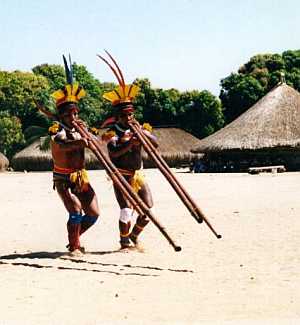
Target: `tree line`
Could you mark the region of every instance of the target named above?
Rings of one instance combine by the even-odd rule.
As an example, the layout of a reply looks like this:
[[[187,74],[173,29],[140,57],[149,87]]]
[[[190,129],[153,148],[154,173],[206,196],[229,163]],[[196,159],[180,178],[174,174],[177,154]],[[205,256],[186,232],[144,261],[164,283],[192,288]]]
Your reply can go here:
[[[141,122],[147,122],[155,126],[164,126],[171,125],[184,129],[199,138],[203,138],[213,133],[243,113],[277,84],[284,73],[286,83],[300,91],[300,50],[289,50],[279,54],[259,54],[251,57],[249,61],[241,66],[238,71],[232,73],[220,81],[221,90],[218,98],[206,90],[197,90],[181,92],[176,89],[163,89],[153,88],[149,79],[137,79],[133,82],[141,88],[140,92],[135,101],[137,119]],[[65,85],[65,75],[63,66],[47,64],[42,64],[33,68],[31,73],[18,71],[10,72],[0,70],[0,151],[10,158],[18,151],[31,143],[39,137],[46,135],[52,122],[37,111],[34,100],[38,100],[50,110],[55,111],[54,101],[50,98],[51,93]],[[103,93],[114,88],[116,84],[98,81],[84,66],[73,63],[73,69],[75,78],[87,92],[87,96],[80,101],[80,116],[87,122],[89,126],[99,128],[101,124],[112,112],[112,106],[102,98]]]

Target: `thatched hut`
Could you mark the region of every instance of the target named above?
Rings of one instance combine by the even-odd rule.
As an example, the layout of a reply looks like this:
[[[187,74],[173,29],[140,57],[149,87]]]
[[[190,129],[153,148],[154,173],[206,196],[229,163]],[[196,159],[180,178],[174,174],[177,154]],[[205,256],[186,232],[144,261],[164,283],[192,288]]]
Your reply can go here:
[[[153,129],[153,134],[158,138],[159,146],[159,151],[162,156],[170,167],[180,167],[189,165],[193,159],[198,158],[204,156],[201,154],[196,154],[191,152],[191,149],[200,144],[200,140],[189,133],[179,128],[171,127],[159,127]],[[154,167],[154,164],[150,158],[144,152],[143,159],[145,168],[150,167]]]
[[[6,157],[5,155],[0,152],[0,172],[2,172],[6,170],[7,170],[7,169],[9,165],[9,161]]]
[[[191,149],[199,144],[199,140],[187,132],[177,128],[173,128],[154,128],[153,133],[158,137],[159,143],[159,149],[163,157],[171,167],[187,166],[194,158],[200,155],[191,153]],[[12,160],[12,166],[14,170],[19,171],[27,170],[28,171],[41,171],[52,170],[52,158],[50,149],[46,150],[41,150],[41,145],[44,140],[42,137],[15,155]],[[102,169],[102,167],[92,152],[87,149],[86,152],[86,165],[88,169]],[[143,153],[144,168],[154,167],[152,160],[148,157],[146,153]],[[102,144],[102,149],[106,152],[106,145]],[[106,130],[101,130],[100,137],[103,132]]]
[[[283,164],[289,170],[300,170],[300,94],[294,89],[284,83],[280,83],[261,99],[253,106],[235,120],[222,129],[202,140],[192,151],[198,153],[206,153],[209,159],[210,170],[222,171],[227,168],[234,170],[244,170],[251,166],[264,165],[262,166]]]

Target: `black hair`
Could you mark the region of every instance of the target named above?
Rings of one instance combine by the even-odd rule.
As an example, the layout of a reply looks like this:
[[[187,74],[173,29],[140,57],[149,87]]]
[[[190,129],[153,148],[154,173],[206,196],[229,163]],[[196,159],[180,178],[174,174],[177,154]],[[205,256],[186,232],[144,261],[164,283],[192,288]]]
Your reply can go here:
[[[123,110],[125,110],[129,108],[132,108],[133,112],[134,110],[134,104],[133,106],[132,102],[122,102],[124,103],[120,103],[116,105],[115,104],[114,110],[115,115],[119,115],[121,114]]]
[[[58,106],[58,109],[59,115],[63,114],[68,110],[74,108],[76,108],[78,112],[79,110],[78,105],[76,103],[72,102],[65,102]]]

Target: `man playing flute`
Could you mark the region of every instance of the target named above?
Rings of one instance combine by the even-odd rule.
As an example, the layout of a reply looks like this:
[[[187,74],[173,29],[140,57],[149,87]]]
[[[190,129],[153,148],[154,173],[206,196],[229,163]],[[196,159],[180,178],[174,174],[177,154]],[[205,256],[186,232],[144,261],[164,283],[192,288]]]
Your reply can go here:
[[[153,201],[150,189],[141,171],[142,165],[142,146],[140,142],[132,131],[130,125],[134,118],[134,107],[132,101],[138,93],[139,88],[135,85],[125,85],[124,79],[121,71],[113,59],[113,61],[116,67],[114,67],[104,59],[104,60],[110,67],[116,76],[119,82],[119,86],[112,91],[104,94],[103,97],[112,103],[115,118],[114,123],[102,137],[107,143],[108,152],[111,160],[131,186],[149,208],[153,208]],[[132,247],[132,244],[141,250],[141,245],[138,240],[138,237],[150,220],[145,216],[138,216],[132,228],[133,214],[133,210],[121,191],[114,185],[115,195],[120,208],[119,222],[120,240],[121,249],[126,249]],[[144,124],[142,131],[157,148],[158,144],[156,138],[151,132],[152,128],[149,124]]]
[[[73,83],[72,68],[70,63],[70,70],[64,56],[64,61],[68,84],[63,87],[52,94],[56,101],[57,115],[60,122],[53,125],[49,130],[51,137],[51,148],[54,167],[53,172],[53,188],[56,189],[69,215],[67,226],[69,244],[67,246],[71,256],[77,256],[84,253],[84,249],[80,244],[79,237],[96,222],[99,215],[99,209],[96,195],[88,179],[87,172],[84,168],[85,161],[84,150],[88,145],[88,140],[80,136],[73,127],[73,122],[82,123],[78,118],[79,107],[77,103],[85,94],[84,89],[77,83]]]

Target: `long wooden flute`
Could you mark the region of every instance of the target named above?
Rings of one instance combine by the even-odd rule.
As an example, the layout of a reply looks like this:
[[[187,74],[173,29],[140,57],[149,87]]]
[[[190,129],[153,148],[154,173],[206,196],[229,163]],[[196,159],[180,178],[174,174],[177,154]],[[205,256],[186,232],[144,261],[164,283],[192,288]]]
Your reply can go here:
[[[156,164],[159,169],[168,181],[190,212],[193,217],[200,223],[204,220],[207,225],[217,238],[222,238],[222,236],[216,232],[201,210],[197,205],[172,172],[170,168],[146,135],[142,131],[140,126],[137,121],[134,120],[133,122],[130,122],[130,126],[142,144],[144,148],[147,153],[153,160]]]
[[[126,198],[132,205],[138,214],[147,216],[155,225],[166,239],[168,240],[169,244],[173,247],[176,252],[181,251],[181,247],[177,245],[157,219],[149,208],[142,200],[132,189],[130,185],[123,176],[106,155],[102,150],[99,144],[95,139],[93,135],[88,132],[84,127],[74,121],[73,124],[74,128],[80,133],[82,137],[89,139],[89,147],[103,166],[107,173],[114,183],[122,192]]]

